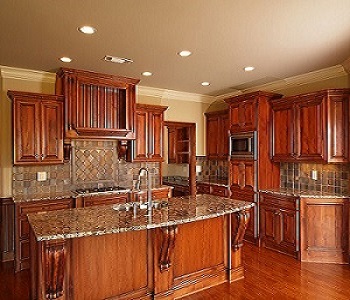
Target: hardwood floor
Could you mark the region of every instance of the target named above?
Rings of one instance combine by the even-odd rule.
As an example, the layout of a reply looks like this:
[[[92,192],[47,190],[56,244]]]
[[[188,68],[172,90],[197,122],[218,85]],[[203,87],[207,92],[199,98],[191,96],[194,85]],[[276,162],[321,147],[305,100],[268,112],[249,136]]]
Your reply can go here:
[[[267,249],[257,247],[250,244],[246,243],[244,247],[245,279],[229,284],[222,284],[195,294],[182,298],[182,300],[191,300],[208,299],[212,300],[233,299],[276,299],[280,300],[295,299],[307,299],[314,300],[332,299],[340,300],[350,299],[350,265],[344,265],[307,263],[301,263],[293,258],[287,256]],[[23,271],[15,275],[13,271],[13,263],[7,263],[5,264],[0,264],[0,300],[24,300],[29,299],[29,271]]]

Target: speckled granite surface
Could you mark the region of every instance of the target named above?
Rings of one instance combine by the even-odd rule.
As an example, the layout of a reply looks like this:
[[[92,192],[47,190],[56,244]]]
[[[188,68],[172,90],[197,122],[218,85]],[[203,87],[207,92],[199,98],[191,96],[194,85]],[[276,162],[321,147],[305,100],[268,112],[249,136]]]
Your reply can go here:
[[[280,188],[278,189],[260,190],[260,192],[264,192],[269,193],[280,195],[292,196],[304,198],[348,198],[349,196],[347,195],[331,193],[327,192],[317,191],[303,191],[292,189],[284,188]]]
[[[134,230],[142,230],[185,223],[212,218],[251,208],[254,204],[242,201],[210,195],[198,195],[172,198],[167,202],[164,200],[162,207],[153,209],[152,217],[147,215],[147,210],[134,210],[131,206],[129,210],[115,210],[119,207],[115,205],[98,206],[83,208],[54,211],[35,213],[37,214],[28,214],[28,218],[38,241],[58,239],[63,239],[123,232]]]

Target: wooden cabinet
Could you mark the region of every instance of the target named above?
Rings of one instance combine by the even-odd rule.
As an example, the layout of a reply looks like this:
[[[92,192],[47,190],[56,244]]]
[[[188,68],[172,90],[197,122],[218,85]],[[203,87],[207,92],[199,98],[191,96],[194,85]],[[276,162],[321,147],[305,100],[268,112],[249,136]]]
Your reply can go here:
[[[301,204],[300,214],[301,220],[301,243],[300,247],[301,253],[301,260],[307,262],[330,263],[349,263],[348,253],[349,249],[349,198],[301,198]]]
[[[205,113],[206,117],[206,123],[207,157],[209,159],[220,160],[228,158],[229,148],[229,114],[228,110],[224,110],[220,111],[212,112]]]
[[[134,147],[133,161],[163,161],[163,115],[167,107],[161,106],[150,105],[142,104],[137,104],[135,112],[135,129],[136,139],[134,142]]]
[[[105,138],[132,139],[135,137],[133,132],[135,101],[135,88],[140,80],[129,78],[86,71],[65,68],[61,68],[57,73],[56,80],[56,94],[64,95],[65,99],[65,138]]]
[[[63,97],[61,96],[22,92],[13,91],[9,91],[8,96],[12,99],[13,104],[14,161],[14,165],[55,164],[63,163]]]
[[[167,122],[168,134],[168,163],[176,163],[178,164],[189,163],[190,159],[191,138],[190,137],[190,127],[186,126],[181,126],[181,123],[175,124],[171,124],[171,122]]]
[[[257,109],[258,102],[257,95],[243,95],[234,98],[230,104],[230,129],[232,133],[253,131],[256,130],[257,124],[257,116],[258,118]]]
[[[196,185],[197,190],[197,194],[210,194],[210,185],[209,183],[205,183],[197,182]]]
[[[73,207],[73,203],[71,197],[66,199],[56,200],[47,200],[27,202],[16,202],[15,205],[15,271],[17,272],[29,268],[30,258],[29,235],[29,223],[27,217],[27,213],[32,213],[55,210],[63,209],[67,209]]]
[[[129,201],[129,195],[128,193],[124,193],[122,194],[117,194],[99,195],[95,195],[79,197],[76,200],[76,207],[85,207],[103,205],[126,203]]]
[[[300,161],[323,162],[349,162],[349,139],[348,135],[349,119],[349,109],[350,89],[337,89],[335,90],[328,90],[307,94],[299,95],[271,101],[272,105],[272,155],[274,161]]]
[[[157,200],[168,199],[172,197],[173,195],[173,187],[163,186],[160,188],[156,188],[152,189],[152,200]],[[132,195],[132,201],[147,201],[147,192],[146,190],[142,190],[142,192],[133,192]]]
[[[299,257],[300,229],[299,230],[300,218],[299,212],[300,208],[300,197],[276,195],[265,193],[260,193],[260,236],[262,245],[269,248],[279,251],[297,258]]]
[[[243,192],[252,192],[257,191],[257,179],[256,174],[257,166],[257,162],[253,160],[230,160],[230,179],[231,189],[237,189]]]
[[[12,261],[14,258],[14,204],[11,198],[0,198],[0,262]]]

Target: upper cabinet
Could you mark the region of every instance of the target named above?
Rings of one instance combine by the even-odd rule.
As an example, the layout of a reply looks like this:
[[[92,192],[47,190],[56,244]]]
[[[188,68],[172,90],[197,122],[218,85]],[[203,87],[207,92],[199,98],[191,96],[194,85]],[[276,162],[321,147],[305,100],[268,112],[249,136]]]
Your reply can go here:
[[[274,99],[279,98],[283,95],[267,92],[260,91],[232,97],[224,100],[230,105],[230,129],[231,133],[236,133],[253,131],[257,130],[258,126],[259,113],[258,111],[259,103],[265,99]]]
[[[102,74],[86,71],[62,68],[57,72],[56,81],[56,94],[60,94],[65,96],[65,120],[64,125],[66,138],[103,138],[126,139],[131,139],[135,138],[133,124],[134,124],[135,94],[136,85],[140,81],[137,79],[127,78],[118,76]]]
[[[229,127],[230,129],[229,111],[227,110],[218,111],[205,113],[206,117],[206,128],[207,136],[206,134],[207,146],[207,159],[216,159],[220,160],[228,158],[229,148]]]
[[[349,139],[348,135],[349,119],[349,107],[350,89],[334,89],[294,96],[271,101],[272,109],[272,152],[273,160],[278,162],[285,161],[332,162],[337,163],[349,162]]]
[[[164,106],[160,106],[141,104],[136,104],[135,117],[135,129],[136,139],[134,142],[134,146],[133,161],[163,161],[163,119],[164,111],[168,108]]]
[[[8,95],[13,101],[14,154],[14,165],[35,164],[54,164],[63,163],[63,108],[64,100],[62,96],[22,92],[13,91],[9,91]]]

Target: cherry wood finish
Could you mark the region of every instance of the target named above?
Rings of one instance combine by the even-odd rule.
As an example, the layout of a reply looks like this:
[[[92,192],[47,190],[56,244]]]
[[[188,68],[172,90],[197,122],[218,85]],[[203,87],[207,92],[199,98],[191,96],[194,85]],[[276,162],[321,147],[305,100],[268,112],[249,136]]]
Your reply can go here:
[[[259,105],[263,98],[273,99],[277,99],[283,96],[282,95],[259,91],[260,92],[255,92],[241,95],[226,99],[225,100],[230,106],[229,112],[230,114],[230,129],[231,133],[248,132],[258,130],[259,125],[258,122],[260,122]]]
[[[27,217],[28,212],[29,213],[65,209],[73,207],[73,202],[71,198],[56,200],[44,200],[28,202],[16,202],[15,205],[15,271],[18,272],[29,268],[30,254],[29,242],[29,238],[30,226]]]
[[[22,92],[13,91],[9,91],[8,96],[12,99],[13,103],[14,164],[16,165],[55,164],[63,163],[63,97],[61,96]]]
[[[350,299],[349,280],[350,282],[350,269],[348,265],[315,263],[306,263],[298,261],[291,257],[266,248],[259,248],[247,242],[242,249],[242,259],[245,272],[245,278],[231,283],[224,283],[184,297],[179,299],[186,300],[221,299],[244,299],[248,300],[285,299],[330,299],[345,300]],[[0,289],[0,300],[6,300],[29,299],[29,285],[30,281],[29,274],[29,269],[19,273],[14,273],[12,261],[0,264],[0,276],[1,280]]]
[[[88,195],[80,196],[76,197],[74,206],[77,208],[93,206],[100,205],[106,205],[113,204],[124,203],[128,202],[130,197],[129,193],[122,193],[120,194],[96,195]]]
[[[56,75],[56,94],[64,95],[65,99],[65,138],[108,138],[131,139],[135,137],[133,132],[134,128],[134,114],[136,99],[136,94],[135,89],[140,80],[118,76],[65,68],[61,68]]]
[[[1,262],[12,261],[14,258],[14,204],[11,198],[0,198],[0,254],[0,258]]]
[[[230,194],[229,189],[225,186],[214,184],[197,182],[197,194],[209,194],[224,197],[229,197]]]
[[[152,199],[155,200],[168,199],[172,197],[173,197],[173,188],[169,186],[170,187],[166,187],[164,186],[160,189],[153,189],[151,195],[152,193]],[[147,191],[145,190],[141,192],[136,192],[136,191],[131,193],[131,201],[146,201],[147,199]]]
[[[270,248],[298,258],[300,254],[300,216],[299,214],[300,206],[298,197],[275,195],[264,193],[260,193],[260,236],[262,245],[268,248]]]
[[[245,277],[241,257],[243,236],[246,224],[249,218],[249,211],[241,211],[239,213],[211,219],[149,230],[134,231],[98,236],[93,236],[67,240],[36,242],[31,231],[31,236],[33,256],[31,267],[31,299],[54,299],[56,294],[63,299],[173,299],[202,290],[226,281],[232,282]],[[230,228],[235,220],[239,222],[239,226]]]
[[[250,220],[247,225],[246,228],[244,240],[245,238],[245,240],[255,244],[259,244],[259,240],[258,236],[259,230],[258,231],[259,221],[259,208],[258,206],[259,204],[257,200],[257,193],[250,191],[252,192],[243,191],[240,189],[235,188],[231,188],[231,197],[232,199],[241,200],[248,202],[255,203],[255,205],[250,211]]]
[[[141,104],[136,104],[135,117],[135,129],[136,139],[134,142],[134,149],[133,160],[136,161],[159,161],[159,162],[163,161],[163,119],[164,111],[169,107]]]
[[[210,160],[225,160],[228,158],[229,148],[229,110],[218,111],[205,113],[206,117],[206,132],[207,158]]]
[[[326,199],[322,198],[302,198],[300,207],[301,227],[301,260],[309,262],[330,263],[349,263],[349,258],[348,254],[349,248],[349,198],[342,198]]]
[[[291,161],[332,162],[349,162],[349,109],[350,89],[332,89],[289,97],[271,101],[273,111],[271,124],[272,128],[272,152],[273,160],[277,162],[284,161]]]
[[[270,128],[271,110],[270,101],[273,99],[280,99],[282,95],[268,92],[258,91],[252,93],[236,96],[225,100],[230,106],[230,129],[231,133],[240,133],[256,131],[255,149],[257,152],[254,159],[234,158],[230,158],[229,171],[231,198],[240,199],[239,197],[243,197],[242,199],[252,199],[256,204],[252,213],[251,221],[246,232],[246,240],[259,245],[259,195],[257,191],[272,188],[279,187],[280,179],[280,174],[279,165],[275,163],[271,160],[270,145]]]
[[[208,183],[197,182],[196,185],[197,190],[197,194],[210,194],[210,184]]]

